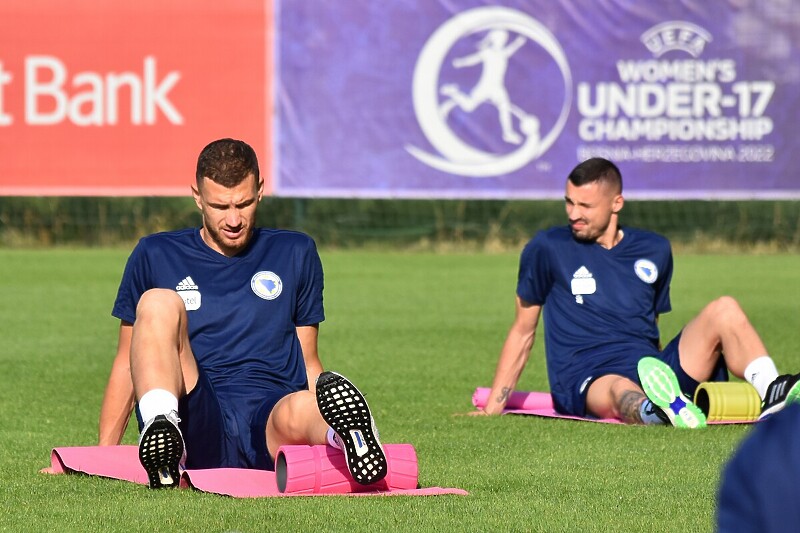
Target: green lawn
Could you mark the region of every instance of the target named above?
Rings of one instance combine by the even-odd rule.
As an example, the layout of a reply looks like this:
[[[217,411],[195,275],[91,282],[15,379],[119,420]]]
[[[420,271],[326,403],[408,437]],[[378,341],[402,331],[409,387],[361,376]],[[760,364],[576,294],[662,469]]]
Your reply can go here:
[[[497,355],[513,316],[517,255],[322,251],[326,275],[326,322],[321,326],[320,349],[325,367],[348,375],[367,395],[385,442],[414,443],[419,459],[421,485],[465,488],[470,496],[367,498],[336,497],[240,500],[188,491],[152,491],[129,483],[78,476],[49,476],[37,473],[48,461],[51,447],[94,444],[100,402],[116,344],[117,321],[109,315],[128,250],[62,249],[54,250],[0,250],[0,530],[5,531],[403,531],[711,531],[720,468],[749,428],[742,426],[714,427],[698,432],[607,425],[523,417],[476,418],[453,415],[469,411],[472,389],[490,384]],[[672,295],[674,311],[662,318],[662,338],[668,341],[707,301],[724,293],[738,297],[782,370],[800,369],[796,288],[800,257],[792,255],[677,256]],[[519,388],[542,391],[547,387],[541,342],[537,343]],[[135,444],[136,435],[131,427],[124,441]]]

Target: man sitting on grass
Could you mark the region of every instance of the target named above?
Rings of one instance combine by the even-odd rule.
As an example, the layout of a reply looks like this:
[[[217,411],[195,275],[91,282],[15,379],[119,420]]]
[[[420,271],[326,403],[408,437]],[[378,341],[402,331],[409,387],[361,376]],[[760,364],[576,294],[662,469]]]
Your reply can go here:
[[[478,414],[501,414],[528,360],[540,314],[544,307],[545,345],[549,383],[555,409],[562,414],[620,419],[626,423],[663,424],[694,428],[705,427],[705,415],[689,400],[701,381],[727,381],[729,372],[752,383],[763,401],[761,418],[772,414],[800,397],[800,375],[779,375],[763,343],[736,300],[723,296],[710,303],[661,351],[657,316],[671,310],[669,290],[672,273],[672,254],[668,239],[652,232],[621,226],[618,218],[624,204],[621,173],[611,161],[595,157],[576,166],[567,179],[565,200],[569,226],[555,227],[539,233],[526,245],[521,255],[517,288],[516,315],[499,357],[488,403]]]
[[[313,239],[299,232],[255,228],[256,212],[263,190],[255,151],[243,141],[222,139],[205,146],[198,159],[193,197],[202,215],[202,227],[155,234],[142,238],[128,259],[112,314],[121,320],[117,353],[104,397],[99,424],[99,445],[119,445],[136,399],[140,424],[139,456],[152,488],[178,485],[180,463],[189,468],[239,467],[271,470],[277,450],[284,444],[330,444],[343,449],[352,477],[361,484],[375,483],[387,474],[387,462],[364,397],[344,376],[324,371],[318,355],[318,325],[323,319],[323,270]]]

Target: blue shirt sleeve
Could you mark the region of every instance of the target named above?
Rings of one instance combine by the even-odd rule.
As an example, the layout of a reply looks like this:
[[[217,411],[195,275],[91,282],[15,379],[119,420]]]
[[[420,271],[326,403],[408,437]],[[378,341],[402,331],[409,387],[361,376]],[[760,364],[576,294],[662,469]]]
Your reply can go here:
[[[543,305],[546,300],[552,286],[552,273],[547,244],[540,233],[526,245],[521,254],[518,274],[517,295],[526,302],[536,305]]]
[[[145,247],[141,239],[129,257],[122,277],[112,312],[113,316],[127,322],[134,323],[136,314],[136,307],[141,296],[149,288],[148,262],[144,251]]]
[[[321,261],[313,239],[308,238],[308,245],[302,248],[302,255],[297,263],[299,264],[297,301],[295,321],[296,326],[305,326],[319,323],[325,320],[323,301],[324,276]]]
[[[664,263],[662,267],[662,271],[655,284],[655,310],[658,315],[671,311],[670,288],[671,279],[673,272],[673,257],[671,247],[667,240],[665,244],[667,250]]]

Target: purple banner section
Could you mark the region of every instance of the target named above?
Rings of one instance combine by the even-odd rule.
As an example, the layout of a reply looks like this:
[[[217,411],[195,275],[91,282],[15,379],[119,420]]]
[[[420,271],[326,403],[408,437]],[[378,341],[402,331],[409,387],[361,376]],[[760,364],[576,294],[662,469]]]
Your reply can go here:
[[[779,1],[689,0],[651,3],[634,0],[528,0],[489,2],[476,0],[308,1],[277,0],[275,193],[284,196],[402,198],[563,198],[566,175],[579,162],[593,156],[607,157],[621,166],[626,197],[666,199],[800,198],[800,135],[796,134],[800,113],[800,2]]]

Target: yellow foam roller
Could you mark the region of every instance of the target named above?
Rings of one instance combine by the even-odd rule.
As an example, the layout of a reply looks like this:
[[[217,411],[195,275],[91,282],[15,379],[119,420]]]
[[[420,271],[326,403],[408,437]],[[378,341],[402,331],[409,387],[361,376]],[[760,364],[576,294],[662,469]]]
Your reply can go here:
[[[747,382],[704,382],[699,385],[695,393],[694,402],[705,414],[709,422],[739,422],[756,421],[761,412],[761,399],[754,387]]]

